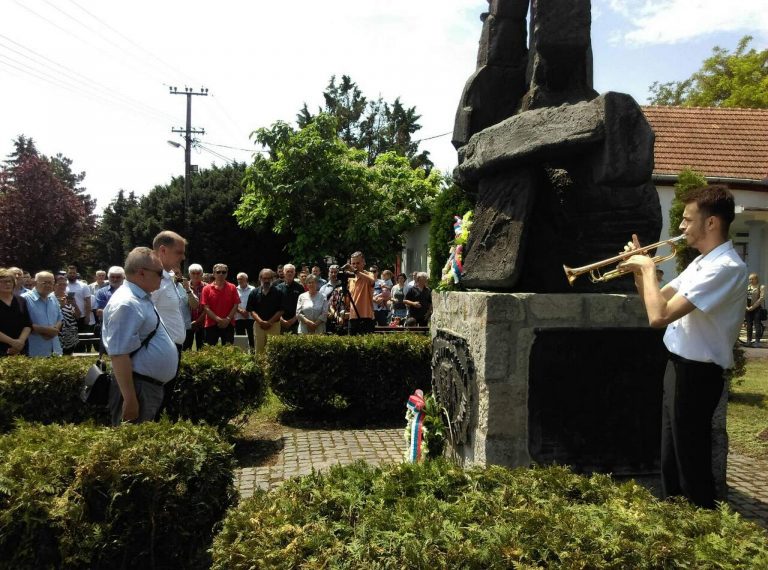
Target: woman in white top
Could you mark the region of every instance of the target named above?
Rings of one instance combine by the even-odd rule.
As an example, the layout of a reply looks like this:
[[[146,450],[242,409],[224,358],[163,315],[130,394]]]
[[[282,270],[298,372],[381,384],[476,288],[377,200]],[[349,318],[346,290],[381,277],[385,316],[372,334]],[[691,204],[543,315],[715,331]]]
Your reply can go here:
[[[764,317],[763,312],[765,297],[765,286],[759,284],[758,277],[756,273],[749,274],[749,283],[747,293],[746,322],[747,338],[747,344],[759,345],[764,331],[762,321]],[[752,342],[754,329],[754,343]]]
[[[303,293],[298,297],[296,315],[298,319],[298,334],[324,334],[329,307],[328,300],[318,292],[318,281],[315,275],[309,274],[306,278],[305,284],[307,291]]]

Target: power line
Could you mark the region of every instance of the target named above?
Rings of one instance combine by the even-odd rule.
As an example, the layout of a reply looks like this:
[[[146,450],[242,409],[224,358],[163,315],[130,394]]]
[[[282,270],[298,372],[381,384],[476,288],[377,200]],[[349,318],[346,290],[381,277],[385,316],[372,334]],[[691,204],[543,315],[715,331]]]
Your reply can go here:
[[[444,133],[428,137],[426,137],[412,141],[412,142],[417,143],[442,137],[449,135],[453,133],[453,131],[452,130]]]
[[[64,80],[58,81],[68,81],[72,84],[71,80],[63,70],[72,75],[77,76],[93,86],[73,84],[74,89],[90,89],[103,92],[106,96],[118,102],[132,106],[134,110],[154,115],[154,118],[169,118],[173,120],[173,116],[133,98],[117,93],[112,89],[67,66],[49,58],[0,33],[0,46],[32,62],[36,65],[49,69],[55,73],[64,76]],[[18,50],[5,42],[9,42],[34,55],[29,55]],[[45,73],[41,70],[27,67],[39,73]],[[24,64],[12,59],[13,63]]]
[[[41,70],[32,68],[18,61],[12,59],[0,53],[0,57],[8,62],[0,61],[0,64],[13,69],[30,76],[44,83],[64,89],[80,96],[84,96],[96,101],[116,104],[123,107],[130,106],[134,107],[132,111],[137,112],[156,120],[162,118],[158,115],[149,113],[133,104],[119,101],[111,94],[106,94],[113,99],[110,100],[102,95],[87,90],[82,86],[51,75]]]
[[[248,149],[244,148],[225,145],[216,143],[206,142],[207,145],[235,150],[238,150],[248,152],[269,152],[265,150],[255,149]]]
[[[146,54],[152,59],[158,62],[167,68],[164,72],[171,71],[174,73],[179,73],[179,70],[177,66],[173,66],[162,59],[152,52],[130,38],[94,14],[83,7],[74,0],[69,0],[69,2],[103,26],[112,31],[133,46]],[[195,83],[187,74],[182,71],[181,73],[185,79],[188,79],[190,84]]]
[[[101,38],[105,42],[124,55],[130,58],[136,57],[133,54],[128,52],[121,46],[114,41],[99,30],[84,23],[61,8],[62,7],[57,6],[49,0],[42,0],[47,4],[54,9],[78,25]],[[148,77],[152,77],[153,80],[160,81],[162,76],[158,75],[153,77],[148,74],[146,69],[142,68],[137,68],[123,59],[122,63],[140,73],[147,74]]]
[[[221,154],[208,148],[199,142],[195,143],[195,147],[204,151],[212,155],[213,156],[232,164],[236,164],[237,161]]]

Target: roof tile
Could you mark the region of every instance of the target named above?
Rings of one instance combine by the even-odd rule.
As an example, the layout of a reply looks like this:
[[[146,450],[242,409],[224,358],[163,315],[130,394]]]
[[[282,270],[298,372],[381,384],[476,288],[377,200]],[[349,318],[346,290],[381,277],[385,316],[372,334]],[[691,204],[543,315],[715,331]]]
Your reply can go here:
[[[762,180],[768,178],[768,109],[746,109],[736,108],[646,106],[641,107],[656,135],[654,154],[655,163],[654,174],[678,174],[682,169],[689,167],[710,177],[720,177],[753,180]]]

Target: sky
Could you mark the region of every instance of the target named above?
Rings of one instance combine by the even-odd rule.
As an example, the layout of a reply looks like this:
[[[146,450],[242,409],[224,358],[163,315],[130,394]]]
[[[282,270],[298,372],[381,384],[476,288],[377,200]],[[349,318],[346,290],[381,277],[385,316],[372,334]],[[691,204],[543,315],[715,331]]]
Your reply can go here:
[[[331,76],[350,75],[368,98],[396,99],[417,110],[422,128],[416,135],[438,169],[448,172],[456,165],[456,154],[450,142],[456,108],[466,79],[474,72],[481,27],[480,14],[488,8],[487,0],[225,0],[221,2],[178,0],[117,2],[89,0],[0,0],[0,158],[8,157],[19,134],[34,138],[39,152],[51,156],[59,152],[73,160],[73,170],[86,172],[84,185],[97,202],[97,212],[107,206],[122,188],[140,196],[184,173],[184,151],[167,143],[184,141],[170,129],[185,127],[186,96],[170,95],[169,88],[208,88],[208,95],[192,97],[192,127],[206,131],[197,137],[203,148],[194,148],[191,161],[202,169],[232,161],[250,162],[255,148],[249,134],[278,120],[293,122],[304,102],[315,111]],[[646,103],[651,83],[683,80],[697,70],[716,44],[732,52],[742,35],[754,35],[752,46],[760,51],[768,46],[768,11],[763,0],[737,0],[726,5],[719,0],[592,0],[592,37],[595,90],[627,92],[641,104]]]

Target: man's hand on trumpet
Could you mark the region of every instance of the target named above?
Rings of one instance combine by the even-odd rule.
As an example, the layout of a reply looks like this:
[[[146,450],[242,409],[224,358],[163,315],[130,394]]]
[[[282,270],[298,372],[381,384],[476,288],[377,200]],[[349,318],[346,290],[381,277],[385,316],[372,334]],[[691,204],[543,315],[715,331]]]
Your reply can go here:
[[[643,271],[647,269],[655,274],[656,266],[652,258],[646,253],[639,253],[630,257],[618,265],[618,268],[635,274],[636,282],[637,283]],[[642,248],[641,247],[637,234],[632,234],[632,241],[628,242],[624,247],[624,251],[628,253]]]

